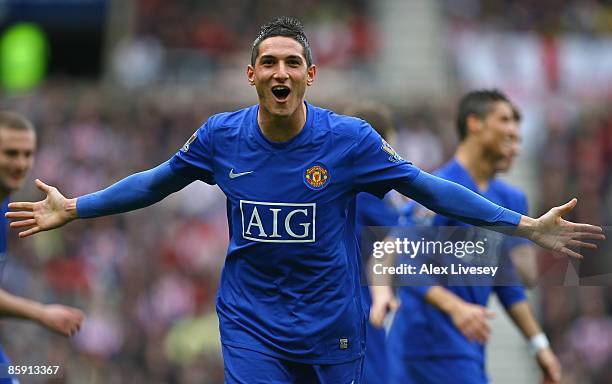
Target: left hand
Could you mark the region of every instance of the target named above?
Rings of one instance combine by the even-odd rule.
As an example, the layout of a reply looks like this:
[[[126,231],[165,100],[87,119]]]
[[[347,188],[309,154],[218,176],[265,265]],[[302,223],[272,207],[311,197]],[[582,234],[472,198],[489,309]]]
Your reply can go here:
[[[65,336],[72,336],[80,329],[84,316],[83,312],[78,309],[58,304],[50,304],[43,307],[39,320],[40,323],[51,330],[56,332]]]
[[[374,327],[381,328],[383,327],[386,318],[389,312],[396,311],[399,307],[399,302],[395,296],[390,286],[371,286],[372,303],[370,309],[369,321]]]
[[[542,247],[555,251],[567,256],[581,259],[584,256],[568,247],[595,249],[598,247],[588,240],[604,240],[605,236],[601,227],[589,224],[575,223],[563,219],[562,216],[570,212],[577,205],[577,200],[575,198],[560,207],[555,207],[539,218],[534,220],[524,216],[519,225],[518,233],[531,240]]]
[[[537,361],[544,375],[543,383],[548,384],[559,383],[561,380],[561,366],[556,356],[550,348],[544,348],[539,351],[536,356]]]

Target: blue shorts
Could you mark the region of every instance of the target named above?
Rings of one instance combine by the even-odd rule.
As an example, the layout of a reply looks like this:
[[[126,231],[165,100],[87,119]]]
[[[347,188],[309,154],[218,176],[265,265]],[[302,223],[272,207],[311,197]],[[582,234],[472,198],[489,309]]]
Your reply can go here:
[[[390,383],[399,384],[446,384],[450,383],[457,384],[485,384],[489,383],[485,370],[484,364],[473,359],[465,358],[397,358],[390,359]]]
[[[363,357],[346,363],[334,364],[305,364],[277,358],[258,352],[242,348],[223,345],[225,384],[359,384],[363,363]]]

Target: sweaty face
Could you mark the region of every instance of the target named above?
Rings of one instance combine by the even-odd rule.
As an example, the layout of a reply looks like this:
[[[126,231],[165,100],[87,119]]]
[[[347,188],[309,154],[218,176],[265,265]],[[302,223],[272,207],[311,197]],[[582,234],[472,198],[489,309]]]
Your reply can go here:
[[[249,65],[247,69],[247,75],[250,83],[255,86],[258,96],[261,109],[266,113],[280,117],[292,115],[303,103],[306,86],[311,85],[315,75],[315,65],[308,67],[304,55],[304,50],[300,43],[290,37],[277,36],[266,39],[260,43],[258,55],[254,67]]]
[[[34,132],[27,130],[18,130],[7,128],[0,128],[0,189],[10,193],[20,188],[23,184],[27,175],[33,164],[36,141]]]
[[[493,162],[495,170],[499,172],[507,171],[510,168],[515,157],[518,154],[521,141],[518,123],[514,118],[513,110],[510,104],[506,102],[497,102],[493,106],[490,112],[484,119],[484,126],[482,132],[482,144],[485,155],[489,160]]]

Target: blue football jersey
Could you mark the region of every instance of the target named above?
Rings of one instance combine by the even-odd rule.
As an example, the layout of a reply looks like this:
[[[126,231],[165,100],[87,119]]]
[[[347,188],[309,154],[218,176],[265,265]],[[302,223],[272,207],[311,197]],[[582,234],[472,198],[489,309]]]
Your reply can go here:
[[[227,345],[254,350],[284,359],[313,364],[342,363],[363,355],[365,316],[360,294],[358,245],[355,230],[355,197],[358,192],[368,192],[382,197],[391,187],[393,180],[417,177],[419,169],[406,162],[363,120],[336,114],[307,104],[307,119],[302,131],[290,141],[281,143],[271,142],[264,137],[257,124],[258,106],[212,116],[169,162],[173,170],[219,186],[227,197],[227,214],[229,225],[229,245],[217,297],[217,310],[220,321],[221,342]]]
[[[455,357],[472,358],[482,362],[484,358],[484,348],[480,343],[468,341],[452,323],[451,318],[425,301],[424,295],[429,287],[415,286],[403,286],[399,290],[400,307],[396,315],[388,337],[389,354],[395,358],[400,356],[420,358],[429,357]],[[458,183],[481,195],[493,202],[522,214],[527,214],[527,203],[525,195],[519,190],[496,178],[490,181],[487,191],[480,191],[468,172],[454,158],[435,173],[439,177]],[[495,292],[504,306],[507,308],[526,298],[523,287],[519,285],[515,286],[453,286],[445,287],[466,301],[484,306],[486,306],[491,293]],[[408,203],[402,213],[400,223],[407,225],[463,226],[468,224],[428,211],[412,201]],[[502,249],[506,261],[505,268],[514,269],[507,256],[511,248],[529,241],[521,238],[507,238]]]

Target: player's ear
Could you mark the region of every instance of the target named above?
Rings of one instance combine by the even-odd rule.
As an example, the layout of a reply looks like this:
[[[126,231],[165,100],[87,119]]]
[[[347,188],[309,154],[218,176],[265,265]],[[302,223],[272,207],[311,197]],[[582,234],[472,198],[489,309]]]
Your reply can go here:
[[[469,114],[466,119],[467,134],[478,134],[482,129],[483,121],[478,115],[474,114]]]
[[[309,87],[310,86],[313,84],[316,73],[316,67],[314,64],[310,66],[307,71],[307,79],[306,83]]]
[[[246,71],[248,80],[250,85],[255,85],[255,77],[254,70],[253,66],[249,64]]]

